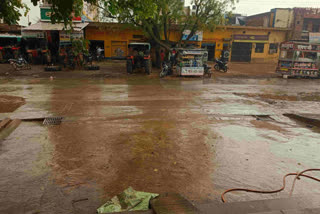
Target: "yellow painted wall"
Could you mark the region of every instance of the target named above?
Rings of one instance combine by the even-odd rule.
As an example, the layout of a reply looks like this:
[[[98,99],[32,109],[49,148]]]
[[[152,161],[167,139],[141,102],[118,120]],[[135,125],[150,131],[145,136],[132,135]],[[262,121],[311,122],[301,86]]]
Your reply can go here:
[[[202,43],[206,43],[215,44],[216,49],[215,52],[215,57],[219,57],[223,48],[223,44],[230,44],[231,50],[232,53],[232,35],[240,34],[247,35],[268,35],[269,32],[269,41],[265,44],[263,53],[255,53],[255,43],[253,43],[252,52],[251,59],[252,57],[252,62],[259,61],[276,61],[278,58],[279,52],[274,54],[269,54],[269,47],[270,43],[279,43],[286,41],[286,31],[281,31],[274,29],[258,29],[233,27],[218,27],[214,32],[206,31],[203,34],[203,42],[196,42],[200,48]],[[133,35],[140,35],[144,34],[141,31],[116,27],[108,29],[108,28],[103,29],[96,27],[92,27],[88,26],[86,30],[86,39],[91,40],[103,40],[105,47],[105,57],[112,57],[111,49],[112,51],[112,42],[118,41],[125,42],[127,44],[133,41],[137,41],[142,40],[133,38]],[[170,41],[177,41],[180,37],[178,32],[173,31],[170,35]]]
[[[133,38],[133,35],[143,35],[142,31],[136,30],[119,28],[109,29],[105,29],[94,27],[88,27],[86,30],[86,39],[89,40],[99,40],[104,41],[105,57],[111,57],[112,55],[111,51],[112,49],[112,43],[121,42],[126,42],[127,45],[131,42],[139,41],[143,41],[143,38],[142,40],[138,38]],[[126,52],[128,51],[126,46]]]
[[[232,33],[230,30],[223,28],[217,28],[216,30],[212,32],[210,31],[204,31],[203,35],[203,39],[202,43],[215,43],[215,57],[219,57],[221,54],[222,49],[223,51],[223,44],[231,44],[231,41],[228,41],[227,40],[232,38]]]
[[[269,54],[269,47],[271,43],[276,43],[280,45],[280,43],[286,41],[286,31],[279,31],[267,29],[249,29],[245,30],[241,29],[233,29],[232,32],[235,36],[236,34],[251,35],[268,35],[269,32],[269,39],[268,43],[264,43],[264,52],[262,53],[256,53],[255,51],[256,43],[253,42],[251,56],[252,62],[260,62],[277,61],[279,56],[279,48],[277,53]],[[246,31],[245,32],[245,33],[242,32]]]

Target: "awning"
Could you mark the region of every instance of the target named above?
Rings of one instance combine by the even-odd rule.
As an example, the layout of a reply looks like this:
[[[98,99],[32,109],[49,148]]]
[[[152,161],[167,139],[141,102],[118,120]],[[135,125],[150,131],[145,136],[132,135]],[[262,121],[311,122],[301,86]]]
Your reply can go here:
[[[65,26],[63,23],[59,23],[53,24],[49,22],[39,22],[37,23],[24,28],[22,31],[58,31],[65,30]],[[72,26],[74,31],[80,31],[84,29],[89,23],[73,23]]]
[[[23,37],[20,35],[10,34],[6,34],[8,33],[2,34],[0,32],[0,38],[19,38]]]

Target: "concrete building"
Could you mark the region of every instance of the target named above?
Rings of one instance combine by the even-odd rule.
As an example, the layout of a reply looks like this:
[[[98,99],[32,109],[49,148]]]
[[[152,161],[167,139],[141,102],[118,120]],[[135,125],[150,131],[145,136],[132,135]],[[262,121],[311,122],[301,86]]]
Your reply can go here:
[[[247,62],[262,62],[277,61],[279,54],[279,43],[286,41],[288,29],[284,28],[267,28],[243,26],[218,26],[215,31],[212,32],[208,31],[200,32],[197,40],[188,42],[200,47],[208,49],[209,55],[209,60],[213,61],[216,57],[220,57],[221,51],[225,48],[229,48],[231,51],[230,61]],[[90,23],[85,31],[86,38],[93,44],[99,44],[105,48],[105,58],[124,58],[128,50],[128,44],[131,42],[147,41],[147,38],[144,36],[142,31],[130,28],[124,25],[113,23]],[[170,41],[178,41],[181,35],[176,31],[173,30],[170,35]]]
[[[261,27],[284,28],[288,28],[292,30],[288,34],[288,40],[309,42],[317,42],[320,38],[320,9],[314,8],[292,8],[294,9],[286,8],[275,8],[269,12],[255,15],[247,17],[246,25],[249,26]]]
[[[313,35],[318,35],[319,38],[320,36],[320,8],[314,9],[316,8],[294,8],[294,17],[292,31],[290,36],[292,40],[301,41],[307,41],[312,40],[309,42],[313,42],[313,41],[310,37],[310,32],[312,36]]]
[[[291,28],[293,23],[294,16],[293,9],[287,8],[277,8],[273,9],[269,12],[258,14],[252,16],[248,16],[246,19],[246,25],[248,26],[265,27],[286,28]]]

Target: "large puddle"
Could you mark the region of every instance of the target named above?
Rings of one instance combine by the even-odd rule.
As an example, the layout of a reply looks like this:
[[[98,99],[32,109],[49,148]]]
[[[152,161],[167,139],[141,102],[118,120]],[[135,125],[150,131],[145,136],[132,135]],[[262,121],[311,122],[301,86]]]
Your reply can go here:
[[[246,187],[271,190],[279,187],[283,175],[289,172],[296,172],[308,168],[319,166],[320,160],[316,155],[320,148],[319,134],[283,117],[283,113],[302,112],[317,113],[318,102],[317,95],[319,88],[317,80],[304,80],[258,79],[219,78],[215,79],[160,79],[138,75],[126,78],[100,79],[36,79],[1,81],[0,95],[23,97],[27,103],[12,113],[1,114],[0,118],[33,118],[51,116],[60,116],[65,117],[61,125],[44,127],[41,123],[22,122],[19,128],[0,144],[0,155],[2,174],[0,178],[0,207],[4,207],[0,211],[49,211],[69,213],[75,210],[89,213],[109,198],[130,186],[138,190],[161,193],[168,192],[177,192],[189,199],[198,202],[210,200],[218,200],[223,190],[235,187]],[[243,193],[229,195],[228,201],[248,200],[279,197],[287,195],[264,196]],[[319,192],[320,188],[308,181],[296,187],[295,193]],[[275,120],[269,121],[256,120],[253,115],[269,115]],[[73,207],[71,201],[83,198],[89,199]],[[276,102],[265,102],[266,98]]]

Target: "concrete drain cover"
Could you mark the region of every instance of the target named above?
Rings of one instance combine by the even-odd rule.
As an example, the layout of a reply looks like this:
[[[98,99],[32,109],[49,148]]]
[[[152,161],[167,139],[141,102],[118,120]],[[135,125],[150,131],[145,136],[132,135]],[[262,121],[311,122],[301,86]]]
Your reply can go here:
[[[63,117],[47,117],[49,118],[45,118],[43,122],[43,125],[60,125],[62,121]]]

